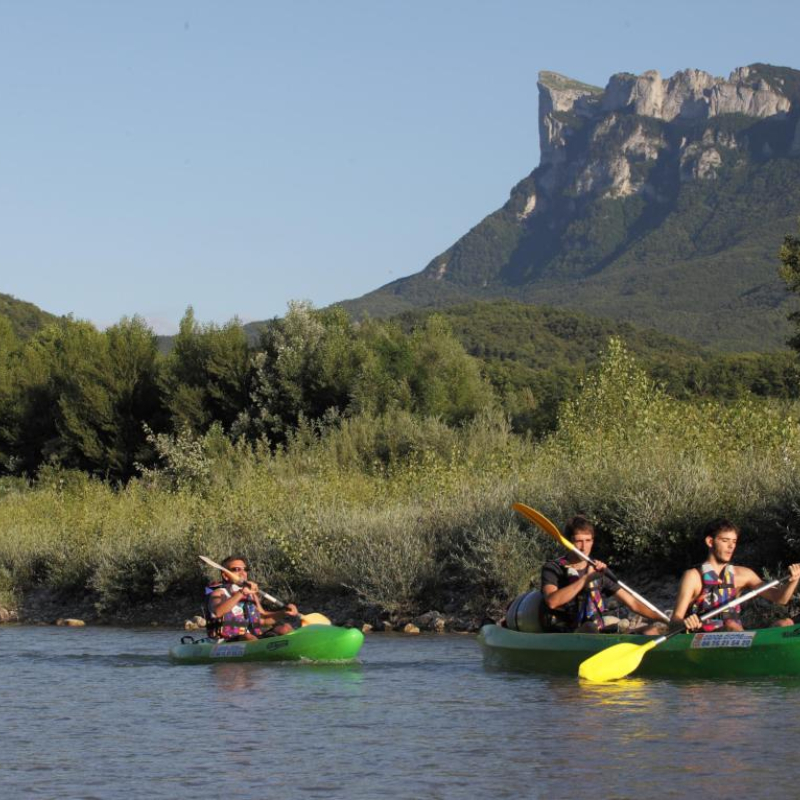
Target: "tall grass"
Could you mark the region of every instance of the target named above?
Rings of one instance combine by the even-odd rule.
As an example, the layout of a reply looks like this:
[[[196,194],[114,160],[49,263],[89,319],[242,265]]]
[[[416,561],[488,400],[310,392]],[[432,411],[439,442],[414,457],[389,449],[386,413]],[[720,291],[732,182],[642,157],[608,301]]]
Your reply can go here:
[[[800,554],[800,431],[793,406],[750,401],[730,405],[678,403],[653,386],[620,344],[613,341],[599,371],[587,380],[577,399],[562,409],[559,428],[541,443],[512,434],[502,415],[489,411],[459,429],[399,412],[302,425],[279,452],[233,444],[216,428],[199,441],[184,434],[156,442],[164,465],[119,489],[79,473],[47,468],[30,488],[17,481],[0,481],[0,602],[8,603],[32,587],[45,586],[67,593],[92,592],[99,607],[111,613],[159,596],[195,597],[205,577],[197,556],[202,553],[217,559],[239,552],[251,562],[253,573],[277,593],[295,597],[310,589],[356,596],[365,604],[400,613],[437,606],[479,613],[526,588],[554,547],[550,539],[515,517],[509,507],[516,499],[531,504],[559,522],[579,510],[597,520],[607,556],[628,567],[678,568],[691,562],[697,528],[710,517],[725,514],[743,525],[745,554],[754,564],[786,562]]]

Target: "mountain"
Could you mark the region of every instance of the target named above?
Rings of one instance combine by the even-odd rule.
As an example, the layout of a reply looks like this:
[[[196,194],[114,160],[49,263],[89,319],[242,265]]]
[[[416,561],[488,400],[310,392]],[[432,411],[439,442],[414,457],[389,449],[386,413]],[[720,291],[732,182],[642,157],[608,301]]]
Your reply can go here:
[[[26,339],[33,335],[36,331],[48,324],[57,320],[56,316],[42,310],[32,303],[19,300],[10,295],[0,293],[0,315],[9,319],[13,330],[16,336],[21,339]]]
[[[800,210],[800,71],[758,63],[734,70],[726,80],[698,70],[685,70],[663,80],[657,71],[613,75],[603,90],[548,71],[539,73],[540,164],[511,190],[510,199],[417,273],[342,304],[354,315],[389,316],[414,308],[439,308],[473,300],[504,298],[571,309],[649,327],[722,350],[759,351],[782,349],[789,334],[787,318],[792,301],[777,273],[777,252],[786,233],[795,231]]]

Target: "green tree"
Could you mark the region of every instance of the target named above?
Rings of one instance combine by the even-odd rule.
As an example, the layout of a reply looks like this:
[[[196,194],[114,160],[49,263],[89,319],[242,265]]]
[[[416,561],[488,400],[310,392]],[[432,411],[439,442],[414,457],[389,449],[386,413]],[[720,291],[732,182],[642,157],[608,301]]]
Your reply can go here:
[[[478,361],[467,354],[442,317],[430,317],[408,335],[395,323],[368,321],[355,325],[340,307],[318,310],[305,303],[292,303],[285,318],[273,321],[263,333],[260,352],[256,355],[251,406],[240,420],[238,431],[253,437],[265,435],[274,442],[282,442],[301,420],[316,420],[360,413],[381,414],[391,410],[406,410],[420,416],[435,416],[452,425],[470,418],[493,401],[493,391],[482,378]]]
[[[457,424],[475,416],[480,410],[490,405],[493,399],[491,387],[482,378],[478,361],[467,354],[460,342],[455,337],[447,321],[439,315],[433,315],[411,335],[412,370],[408,378],[413,400],[413,411],[424,416],[438,416],[450,424]]]
[[[366,357],[364,349],[357,339],[354,328],[347,314],[339,306],[317,311],[309,303],[291,302],[285,318],[273,320],[262,332],[260,350],[254,358],[254,375],[249,408],[239,421],[237,431],[253,437],[265,435],[276,443],[284,441],[289,431],[297,426],[301,419],[318,420],[330,412],[344,413],[349,407],[354,384]]]
[[[42,330],[23,349],[16,374],[17,410],[13,451],[22,470],[32,473],[43,462],[55,458],[64,465],[123,480],[132,476],[136,461],[146,460],[147,452],[144,424],[157,428],[161,426],[162,411],[157,381],[158,355],[155,336],[142,319],[124,319],[103,333],[87,322],[61,321]]]
[[[435,416],[452,425],[470,419],[494,401],[492,389],[481,375],[480,362],[468,354],[453,332],[448,321],[442,316],[436,314],[426,318],[407,335],[396,323],[363,323],[359,329],[359,337],[364,342],[366,357],[352,393],[355,410],[381,414],[390,409],[408,410],[420,416]]]
[[[235,319],[220,327],[213,324],[201,324],[196,321],[193,309],[189,306],[182,320],[171,351],[164,365],[162,384],[166,397],[166,402],[175,430],[189,429],[196,433],[205,433],[216,421],[228,431],[249,402],[250,351],[246,334],[240,322]]]
[[[790,290],[796,294],[800,293],[800,238],[787,233],[779,254],[781,262],[780,274]],[[788,342],[791,347],[800,352],[800,311],[795,311],[788,316],[789,320],[794,324],[796,331],[794,335]]]
[[[107,433],[101,441],[100,467],[123,479],[132,476],[135,462],[146,462],[149,458],[144,425],[157,430],[164,428],[165,420],[161,391],[158,382],[160,363],[156,336],[141,318],[135,317],[131,319],[125,318],[105,331],[104,361],[107,372],[103,384],[111,409],[111,418],[106,427]],[[83,424],[91,428],[92,416],[84,416]]]
[[[66,319],[44,327],[26,342],[13,369],[13,418],[10,435],[11,441],[10,449],[16,471],[32,475],[41,463],[57,455],[60,438],[57,427],[58,393],[53,379],[56,348],[62,329],[72,324],[70,320]]]
[[[0,315],[0,471],[11,470],[11,448],[14,440],[15,408],[14,378],[13,373],[15,360],[18,356],[19,344],[10,320]]]
[[[358,336],[363,345],[364,357],[359,373],[351,394],[353,412],[379,415],[394,409],[412,411],[413,397],[409,377],[414,372],[414,356],[411,345],[411,339],[396,322],[367,320],[358,325]]]

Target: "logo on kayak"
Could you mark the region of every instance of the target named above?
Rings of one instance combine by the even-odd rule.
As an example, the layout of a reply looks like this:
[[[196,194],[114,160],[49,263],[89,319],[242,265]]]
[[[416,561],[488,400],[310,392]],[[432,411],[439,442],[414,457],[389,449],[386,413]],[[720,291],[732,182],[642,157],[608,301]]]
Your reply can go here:
[[[245,655],[245,644],[222,644],[214,647],[209,655],[213,658],[226,657],[240,657]]]
[[[800,636],[800,625],[796,625],[789,631],[787,631],[782,634],[783,638],[791,638],[795,637]]]
[[[272,642],[266,645],[265,650],[271,651],[275,650],[280,649],[289,645],[289,641],[284,639]]]
[[[691,645],[691,649],[704,648],[751,648],[756,632],[721,632],[699,633],[694,635]]]

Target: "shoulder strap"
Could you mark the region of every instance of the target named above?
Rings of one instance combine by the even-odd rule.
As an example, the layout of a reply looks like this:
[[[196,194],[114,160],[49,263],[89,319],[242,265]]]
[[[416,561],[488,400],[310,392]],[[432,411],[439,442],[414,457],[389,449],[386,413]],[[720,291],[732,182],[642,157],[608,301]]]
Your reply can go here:
[[[706,575],[712,575],[717,576],[717,572],[713,566],[709,561],[704,561],[700,566],[696,567],[704,580]]]
[[[724,568],[720,577],[722,583],[731,587],[735,589],[735,567],[729,562]]]

